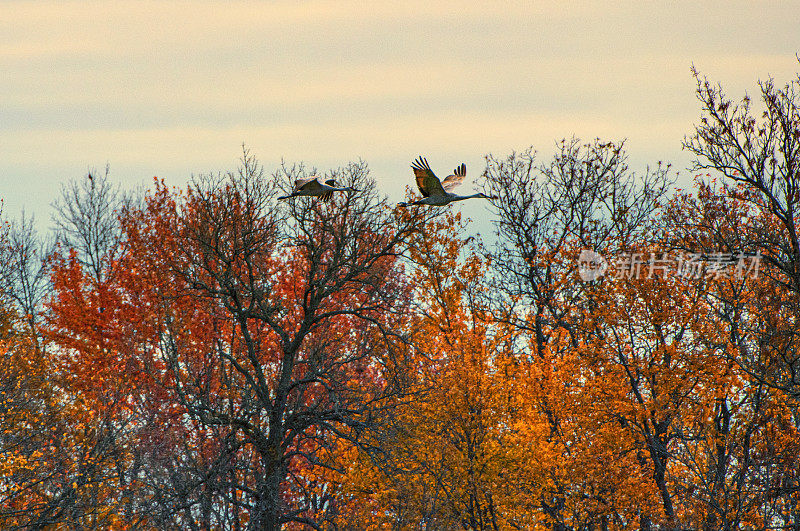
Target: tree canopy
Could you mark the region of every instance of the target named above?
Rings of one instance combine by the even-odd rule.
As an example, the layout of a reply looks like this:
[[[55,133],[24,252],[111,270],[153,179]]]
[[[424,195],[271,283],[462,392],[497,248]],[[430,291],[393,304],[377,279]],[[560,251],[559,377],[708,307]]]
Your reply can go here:
[[[772,79],[761,83],[758,100],[732,101],[719,87],[694,71],[702,117],[683,146],[696,157],[694,186],[675,190],[670,166],[659,163],[638,174],[628,167],[624,141],[564,139],[549,161],[532,149],[503,156],[488,155],[480,185],[493,215],[495,235],[486,245],[456,210],[407,201],[401,210],[388,203],[362,160],[326,172],[338,190],[325,197],[282,197],[309,176],[302,164],[267,171],[246,148],[235,171],[198,177],[182,190],[155,179],[149,190],[133,195],[114,187],[109,170],[66,184],[54,206],[55,234],[42,239],[27,219],[0,223],[0,526],[4,529],[555,529],[792,529],[800,519],[800,233],[800,76],[780,89]]]

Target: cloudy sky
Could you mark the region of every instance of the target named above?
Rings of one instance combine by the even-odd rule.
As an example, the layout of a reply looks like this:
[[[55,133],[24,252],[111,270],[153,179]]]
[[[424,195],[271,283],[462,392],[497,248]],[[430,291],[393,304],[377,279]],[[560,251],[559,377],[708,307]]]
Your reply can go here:
[[[152,181],[154,175],[180,186],[193,174],[234,170],[244,142],[270,171],[284,159],[325,170],[361,158],[368,162],[377,181],[394,200],[411,181],[410,161],[423,153],[441,177],[463,160],[473,176],[482,171],[484,154],[504,155],[533,145],[546,160],[561,137],[627,139],[628,155],[634,169],[665,159],[682,171],[689,161],[679,144],[700,116],[689,69],[692,64],[737,97],[757,89],[756,81],[772,75],[780,85],[795,77],[798,67],[800,3],[775,1],[569,2],[443,2],[432,0],[397,2],[305,1],[238,2],[222,1],[82,2],[5,0],[0,5],[0,191],[6,216],[16,217],[23,208],[45,221],[62,183],[110,163],[112,178],[127,188]]]

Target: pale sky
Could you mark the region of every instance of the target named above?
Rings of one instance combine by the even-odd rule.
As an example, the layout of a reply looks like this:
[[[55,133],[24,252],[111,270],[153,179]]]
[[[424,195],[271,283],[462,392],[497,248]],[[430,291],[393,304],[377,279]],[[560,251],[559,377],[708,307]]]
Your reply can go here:
[[[545,160],[552,155],[555,140],[572,136],[617,140],[625,138],[632,168],[638,170],[659,160],[670,161],[683,174],[689,158],[679,145],[701,115],[689,69],[692,63],[737,98],[757,90],[757,80],[773,76],[780,86],[797,75],[800,46],[800,3],[771,1],[569,2],[440,2],[433,0],[394,2],[313,1],[236,2],[224,1],[78,2],[0,1],[0,191],[6,217],[17,217],[23,207],[49,225],[50,206],[62,183],[110,163],[112,178],[127,188],[150,183],[155,175],[174,185],[184,185],[192,174],[234,170],[244,142],[270,172],[278,167],[282,158],[324,171],[360,158],[368,162],[379,185],[396,201],[413,178],[408,164],[422,153],[442,178],[463,160],[472,178],[483,171],[485,153],[501,156],[533,145]],[[473,217],[484,212],[473,206],[464,210]]]

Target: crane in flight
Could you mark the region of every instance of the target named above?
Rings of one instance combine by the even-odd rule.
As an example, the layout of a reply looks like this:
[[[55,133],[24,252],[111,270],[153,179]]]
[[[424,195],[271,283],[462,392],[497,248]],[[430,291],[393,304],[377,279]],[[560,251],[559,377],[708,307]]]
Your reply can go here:
[[[411,165],[415,176],[417,185],[424,198],[415,201],[398,203],[397,207],[404,207],[415,205],[444,206],[452,202],[475,198],[496,199],[481,193],[469,195],[459,195],[450,191],[456,187],[466,178],[466,167],[464,163],[455,168],[454,173],[448,176],[442,181],[434,174],[425,158],[420,156]]]
[[[358,190],[348,187],[339,187],[334,179],[329,179],[321,183],[318,176],[309,176],[311,177],[300,178],[296,180],[291,194],[284,196],[278,197],[279,200],[302,196],[313,196],[318,197],[323,201],[330,201],[333,193],[338,191],[345,192],[357,192]]]

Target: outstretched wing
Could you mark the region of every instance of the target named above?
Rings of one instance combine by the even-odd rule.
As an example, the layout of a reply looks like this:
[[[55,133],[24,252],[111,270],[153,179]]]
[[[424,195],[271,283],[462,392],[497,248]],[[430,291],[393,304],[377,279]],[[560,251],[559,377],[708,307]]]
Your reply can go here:
[[[426,159],[420,156],[411,165],[415,176],[418,187],[424,197],[428,197],[432,195],[445,195],[446,193],[439,180],[431,169]]]
[[[323,202],[328,202],[332,199],[333,193],[334,192],[328,192],[319,196],[320,200],[325,201]],[[337,182],[333,179],[329,179],[325,181],[325,185],[329,186],[330,187],[338,187],[338,186]]]
[[[299,178],[295,182],[293,193],[301,190],[310,191],[319,190],[321,186],[318,180],[317,176],[309,176],[311,177]]]
[[[463,162],[460,166],[456,167],[453,174],[448,176],[442,181],[442,188],[448,192],[462,183],[466,176],[466,166]]]

